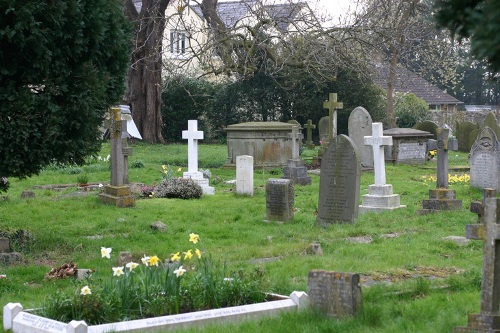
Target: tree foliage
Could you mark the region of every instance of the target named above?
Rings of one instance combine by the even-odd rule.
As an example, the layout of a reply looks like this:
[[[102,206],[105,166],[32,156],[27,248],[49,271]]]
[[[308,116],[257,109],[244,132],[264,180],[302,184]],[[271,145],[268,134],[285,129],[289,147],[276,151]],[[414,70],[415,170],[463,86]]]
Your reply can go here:
[[[447,0],[437,0],[435,6],[437,12],[435,16],[439,25],[450,30],[451,34],[459,39],[470,39],[472,52],[479,59],[487,59],[490,66],[495,72],[500,72],[500,50],[498,46],[500,43],[500,35],[498,32],[500,29],[500,2],[488,0],[469,0],[465,1]]]
[[[129,40],[128,25],[122,13],[121,0],[74,1],[26,1],[6,0],[0,2],[0,99],[0,177],[25,177],[38,173],[42,167],[54,161],[62,163],[83,163],[85,156],[96,152],[100,149],[99,132],[107,108],[120,100],[124,90],[124,78],[129,52]]]
[[[407,94],[397,93],[395,97],[395,112],[397,119],[397,123],[398,127],[405,128],[411,128],[419,122],[430,119],[429,110],[429,106],[424,100],[420,99],[415,95],[411,93]]]

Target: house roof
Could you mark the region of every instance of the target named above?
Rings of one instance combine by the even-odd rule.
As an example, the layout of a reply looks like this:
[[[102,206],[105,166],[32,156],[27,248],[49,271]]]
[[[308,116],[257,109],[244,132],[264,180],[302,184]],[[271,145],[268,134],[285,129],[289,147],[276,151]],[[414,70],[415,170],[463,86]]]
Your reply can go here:
[[[425,100],[429,105],[460,104],[464,104],[462,102],[437,87],[415,73],[407,69],[400,65],[398,65],[396,71],[396,81],[394,87],[394,91],[404,93],[413,93],[419,98]],[[375,74],[373,78],[374,83],[386,90],[389,74],[389,68],[387,64],[379,64],[375,66]]]

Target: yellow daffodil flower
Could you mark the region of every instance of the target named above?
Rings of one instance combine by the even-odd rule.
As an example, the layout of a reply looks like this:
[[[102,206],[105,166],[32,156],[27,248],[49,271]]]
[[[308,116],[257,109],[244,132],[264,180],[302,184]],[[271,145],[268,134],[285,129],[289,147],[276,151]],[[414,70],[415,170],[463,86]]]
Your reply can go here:
[[[201,251],[198,249],[196,249],[195,252],[196,256],[200,259],[201,259]]]
[[[188,250],[186,253],[185,251],[184,260],[188,260],[192,258],[193,256],[192,250]]]
[[[182,276],[186,271],[183,267],[184,266],[180,266],[178,269],[174,270],[174,274],[178,277]]]
[[[178,168],[177,172],[181,172],[182,170],[182,168]]]
[[[149,262],[150,258],[149,256],[145,256],[141,259],[142,263],[146,266],[149,266]]]
[[[110,254],[112,250],[113,249],[109,248],[101,247],[101,254],[103,258],[105,257],[109,259],[110,258]]]
[[[113,272],[113,276],[119,276],[124,274],[123,268],[125,267],[122,266],[120,267],[112,267]]]
[[[167,170],[167,166],[166,165],[162,165],[162,168],[165,172]]]
[[[176,253],[171,256],[171,260],[172,262],[179,261],[181,259],[180,256],[180,252],[178,252]]]
[[[198,234],[191,233],[189,236],[189,241],[195,244],[200,240],[200,238]]]
[[[87,284],[86,287],[85,285],[82,289],[81,287],[81,291],[80,294],[83,295],[87,295],[91,294],[91,290],[88,286]]]
[[[126,267],[130,270],[132,270],[139,266],[139,264],[138,263],[130,262],[126,264]]]
[[[159,259],[156,255],[151,257],[150,256],[149,263],[152,266],[158,266]]]

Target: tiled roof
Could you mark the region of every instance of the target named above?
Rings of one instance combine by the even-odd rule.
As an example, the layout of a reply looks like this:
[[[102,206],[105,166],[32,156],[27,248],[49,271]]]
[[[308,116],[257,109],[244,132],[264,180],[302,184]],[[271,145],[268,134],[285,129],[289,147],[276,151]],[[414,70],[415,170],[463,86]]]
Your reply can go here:
[[[265,6],[266,9],[271,18],[277,23],[278,30],[283,31],[287,31],[289,25],[294,21],[296,17],[299,13],[307,4],[303,2],[299,2],[297,3],[292,3],[280,4]]]
[[[396,72],[396,81],[394,87],[395,92],[408,93],[413,93],[419,98],[425,100],[430,105],[459,104],[463,104],[463,103],[445,92],[413,72],[398,64]],[[389,67],[385,64],[380,64],[375,67],[373,80],[377,85],[386,90],[389,74]]]

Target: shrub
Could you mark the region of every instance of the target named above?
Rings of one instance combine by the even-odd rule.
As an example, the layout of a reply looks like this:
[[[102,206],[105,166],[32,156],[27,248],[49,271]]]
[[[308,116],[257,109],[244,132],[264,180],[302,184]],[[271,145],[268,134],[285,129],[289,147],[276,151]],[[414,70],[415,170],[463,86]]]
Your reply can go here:
[[[185,178],[172,178],[170,179],[166,179],[159,184],[159,185],[155,187],[153,196],[156,198],[171,198],[192,199],[196,199],[201,197],[203,193],[201,186],[191,179]]]
[[[410,93],[411,94],[396,94],[394,106],[395,114],[397,118],[397,126],[403,128],[409,128],[413,127],[417,123],[429,119],[429,107],[427,103],[415,95]]]

